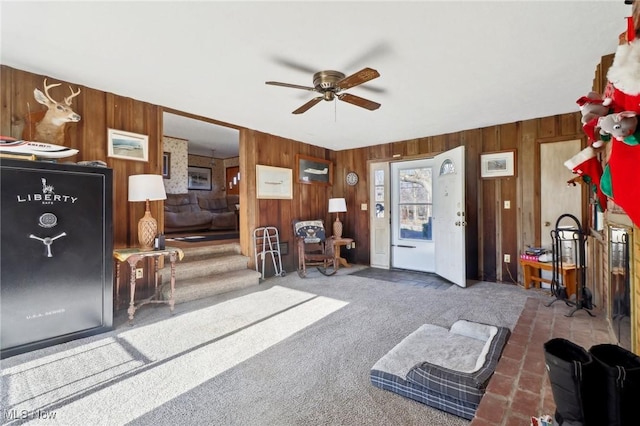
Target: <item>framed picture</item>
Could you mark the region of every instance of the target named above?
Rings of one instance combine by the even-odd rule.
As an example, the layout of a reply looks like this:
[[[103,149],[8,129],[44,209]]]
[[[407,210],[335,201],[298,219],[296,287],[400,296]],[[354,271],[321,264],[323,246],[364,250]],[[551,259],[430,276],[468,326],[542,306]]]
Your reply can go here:
[[[188,166],[188,190],[205,190],[212,191],[212,183],[211,179],[212,175],[212,171],[211,168],[205,167],[192,166]]]
[[[169,152],[163,152],[162,163],[162,175],[164,179],[170,179],[170,159],[171,153]]]
[[[331,161],[298,154],[296,156],[296,171],[298,182],[306,184],[317,184],[331,186],[333,181],[333,165]]]
[[[484,153],[480,155],[480,169],[482,178],[496,178],[516,176],[516,149],[508,150],[497,152]]]
[[[108,157],[147,162],[148,160],[148,136],[109,128],[108,131]]]
[[[293,199],[292,169],[260,165],[256,165],[256,193],[258,199]]]

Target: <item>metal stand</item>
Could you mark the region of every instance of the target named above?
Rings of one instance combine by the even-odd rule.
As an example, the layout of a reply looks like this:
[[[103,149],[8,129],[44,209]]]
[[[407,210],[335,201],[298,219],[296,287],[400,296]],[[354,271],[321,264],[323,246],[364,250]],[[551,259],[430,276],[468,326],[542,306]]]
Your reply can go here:
[[[564,301],[567,306],[574,306],[574,309],[564,316],[571,317],[577,310],[585,310],[591,317],[595,316],[590,310],[593,308],[591,291],[586,286],[585,245],[586,239],[579,221],[576,217],[570,214],[563,214],[557,219],[555,227],[551,232],[552,246],[552,260],[553,264],[551,286],[551,293],[556,298],[544,306],[548,307],[559,300]],[[569,300],[566,288],[566,283],[560,283],[560,276],[564,264],[575,264],[576,268],[576,296],[575,300]],[[573,221],[572,226],[561,226],[561,222],[565,217]]]
[[[271,256],[275,272],[275,276],[285,277],[286,273],[282,268],[281,254],[280,251],[279,234],[277,228],[273,227],[259,227],[254,230],[255,265],[256,271],[261,272],[261,277],[264,281],[265,259],[268,253]],[[261,271],[259,269],[259,260],[261,257]]]

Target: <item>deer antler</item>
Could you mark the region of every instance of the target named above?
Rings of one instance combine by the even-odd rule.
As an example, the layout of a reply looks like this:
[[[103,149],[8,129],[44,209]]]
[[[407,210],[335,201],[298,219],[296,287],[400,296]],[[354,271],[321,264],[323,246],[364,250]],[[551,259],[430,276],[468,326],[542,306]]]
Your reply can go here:
[[[64,144],[64,131],[66,123],[71,122],[77,122],[81,119],[80,115],[74,112],[71,107],[71,102],[74,97],[80,94],[80,88],[76,93],[70,86],[71,96],[64,98],[64,102],[57,102],[49,93],[50,89],[61,85],[61,83],[53,84],[48,84],[46,77],[44,80],[44,93],[36,88],[34,91],[34,96],[37,102],[47,107],[47,111],[39,122],[35,123],[35,133],[33,137],[35,141],[57,144]]]
[[[49,92],[48,92],[50,88],[56,87],[61,85],[61,83],[47,85],[47,80],[45,77],[44,82],[44,92],[47,97],[51,102],[56,103],[57,103],[49,94]]]
[[[79,95],[81,91],[79,88],[78,91],[74,93],[74,92],[71,86],[69,86],[71,93],[71,95],[70,96],[65,98],[65,103],[69,106],[71,106],[71,100],[75,97]]]

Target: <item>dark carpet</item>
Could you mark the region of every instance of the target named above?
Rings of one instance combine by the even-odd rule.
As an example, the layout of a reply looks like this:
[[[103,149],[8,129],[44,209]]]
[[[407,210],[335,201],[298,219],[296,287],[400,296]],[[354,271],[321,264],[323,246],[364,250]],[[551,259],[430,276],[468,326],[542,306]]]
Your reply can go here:
[[[410,285],[414,286],[441,290],[445,290],[453,286],[450,282],[435,274],[431,273],[420,272],[396,269],[365,268],[350,275],[391,282]]]
[[[167,241],[195,242],[212,241],[218,240],[235,239],[239,239],[239,233],[235,232],[234,233],[216,234],[208,235],[192,236],[180,237],[168,238]]]

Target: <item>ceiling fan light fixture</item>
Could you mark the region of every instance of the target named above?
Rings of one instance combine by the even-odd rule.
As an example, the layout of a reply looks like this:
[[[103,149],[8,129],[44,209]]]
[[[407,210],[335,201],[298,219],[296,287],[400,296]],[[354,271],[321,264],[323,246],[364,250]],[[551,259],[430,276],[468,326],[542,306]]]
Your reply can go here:
[[[361,70],[348,76],[341,72],[333,70],[327,70],[316,72],[313,76],[313,81],[314,87],[309,87],[286,83],[271,81],[264,82],[265,84],[313,91],[317,92],[321,95],[312,99],[297,109],[293,111],[293,114],[302,114],[322,100],[331,101],[338,99],[359,107],[370,110],[374,110],[380,107],[380,104],[357,96],[346,93],[341,93],[341,91],[357,86],[376,78],[380,76],[379,72],[371,68],[364,68]]]
[[[333,90],[337,88],[336,83],[345,78],[345,74],[337,71],[330,70],[326,70],[315,73],[313,79],[314,86],[318,91],[329,90]]]

